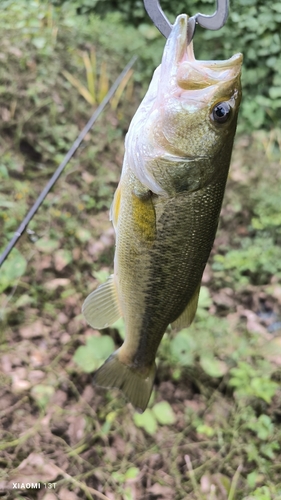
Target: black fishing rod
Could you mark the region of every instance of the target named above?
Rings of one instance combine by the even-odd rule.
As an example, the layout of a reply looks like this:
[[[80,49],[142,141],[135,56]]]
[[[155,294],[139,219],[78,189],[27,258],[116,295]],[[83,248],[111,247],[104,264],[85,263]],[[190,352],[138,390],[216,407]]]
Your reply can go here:
[[[135,63],[137,56],[134,56],[129,62],[117,78],[109,90],[107,94],[95,111],[88,122],[72,145],[68,152],[59,166],[45,187],[28,213],[18,228],[15,232],[13,237],[3,252],[0,257],[0,268],[26,229],[29,223],[60,176],[68,163],[83,141],[86,135],[91,129],[103,110],[115,93],[119,85],[124,77]]]

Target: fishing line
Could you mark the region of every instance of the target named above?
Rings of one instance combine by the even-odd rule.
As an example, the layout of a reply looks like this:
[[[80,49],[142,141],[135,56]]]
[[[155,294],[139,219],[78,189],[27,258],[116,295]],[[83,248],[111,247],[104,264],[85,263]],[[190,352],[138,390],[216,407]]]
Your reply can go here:
[[[125,67],[113,84],[105,97],[99,105],[84,128],[83,129],[71,147],[61,163],[43,190],[30,210],[18,228],[15,232],[13,237],[3,252],[0,257],[0,268],[13,248],[24,232],[27,226],[58,179],[66,166],[83,141],[86,135],[91,129],[103,110],[115,93],[119,85],[124,77],[135,63],[137,56],[134,56]]]

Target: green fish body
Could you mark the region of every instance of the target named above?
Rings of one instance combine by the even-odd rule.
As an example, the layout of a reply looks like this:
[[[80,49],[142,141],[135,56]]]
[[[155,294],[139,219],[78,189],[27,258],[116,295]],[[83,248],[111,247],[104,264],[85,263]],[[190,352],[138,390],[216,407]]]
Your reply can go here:
[[[96,328],[104,328],[115,322],[120,316],[124,317],[126,334],[124,343],[104,364],[96,373],[94,379],[97,384],[106,387],[119,387],[139,411],[145,411],[152,390],[156,367],[155,360],[157,349],[169,324],[181,328],[190,326],[196,311],[202,275],[214,241],[227,178],[241,96],[240,77],[242,55],[238,54],[226,61],[195,61],[192,45],[187,46],[187,16],[183,14],[177,18],[165,47],[161,66],[156,70],[148,91],[133,119],[126,137],[124,162],[120,182],[116,192],[111,210],[111,217],[116,233],[116,250],[114,262],[114,274],[87,298],[83,306],[83,312],[89,324]]]

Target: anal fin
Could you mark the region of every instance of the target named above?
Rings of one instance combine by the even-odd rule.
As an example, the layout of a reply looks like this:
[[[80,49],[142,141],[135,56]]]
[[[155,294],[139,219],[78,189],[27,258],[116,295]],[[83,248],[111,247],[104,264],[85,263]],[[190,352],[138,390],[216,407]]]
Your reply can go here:
[[[116,287],[114,281],[114,275],[111,275],[106,282],[101,285],[86,298],[82,307],[82,313],[89,324],[94,328],[101,329],[106,328],[116,322],[122,315],[122,313],[120,309]]]
[[[201,281],[195,291],[191,299],[183,312],[171,325],[173,329],[180,329],[189,327],[194,319],[197,308],[200,290],[201,285]]]

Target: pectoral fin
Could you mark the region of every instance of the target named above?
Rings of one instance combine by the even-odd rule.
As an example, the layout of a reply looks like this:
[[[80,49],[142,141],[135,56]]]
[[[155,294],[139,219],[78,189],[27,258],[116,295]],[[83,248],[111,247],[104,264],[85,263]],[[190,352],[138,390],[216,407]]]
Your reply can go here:
[[[120,389],[140,414],[146,409],[152,391],[156,369],[155,363],[150,367],[148,367],[145,373],[131,366],[121,362],[118,357],[118,351],[115,351],[97,371],[94,376],[94,383],[102,387],[115,387]]]
[[[113,224],[115,231],[116,231],[119,213],[120,209],[121,197],[121,188],[120,184],[119,184],[115,192],[114,197],[110,210],[110,217],[109,217]]]
[[[118,300],[117,290],[114,281],[114,275],[111,275],[105,283],[101,285],[87,297],[82,307],[82,313],[89,324],[94,328],[101,329],[106,328],[116,322],[122,315]]]
[[[201,281],[195,291],[192,297],[182,314],[171,324],[172,328],[179,329],[186,328],[190,326],[194,318],[197,308],[200,290],[201,285]]]

